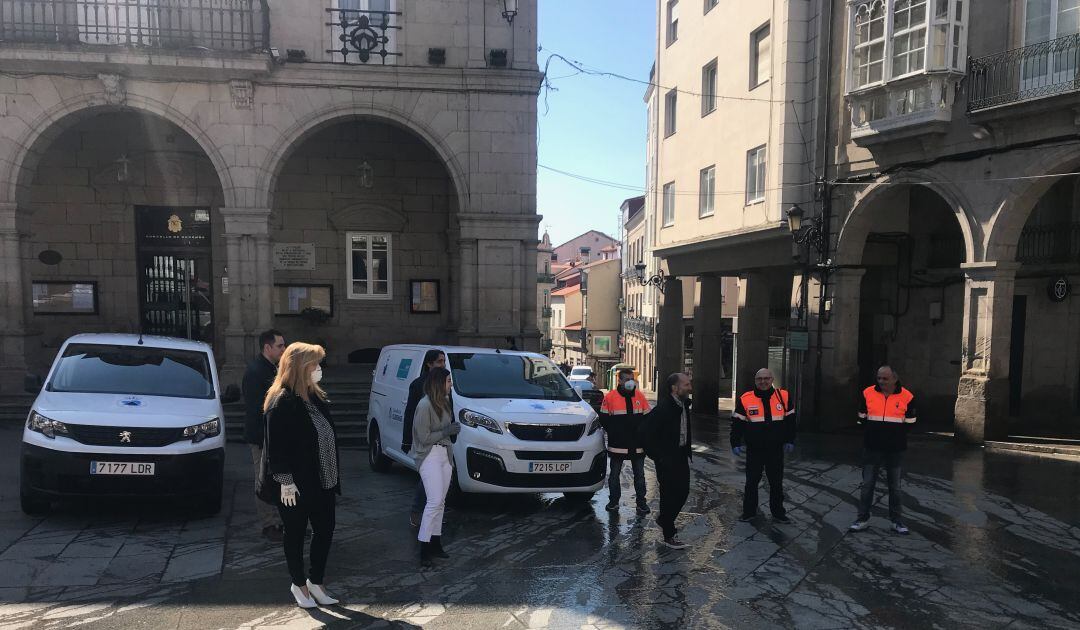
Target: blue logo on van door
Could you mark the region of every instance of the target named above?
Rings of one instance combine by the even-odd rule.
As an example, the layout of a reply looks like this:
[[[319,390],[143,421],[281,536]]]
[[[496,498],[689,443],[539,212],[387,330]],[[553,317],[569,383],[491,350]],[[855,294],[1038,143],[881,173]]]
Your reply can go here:
[[[412,359],[402,359],[399,365],[397,373],[397,377],[399,380],[403,380],[407,379],[412,363]]]
[[[121,405],[132,407],[138,407],[142,405],[142,400],[137,398],[127,398],[120,401]]]

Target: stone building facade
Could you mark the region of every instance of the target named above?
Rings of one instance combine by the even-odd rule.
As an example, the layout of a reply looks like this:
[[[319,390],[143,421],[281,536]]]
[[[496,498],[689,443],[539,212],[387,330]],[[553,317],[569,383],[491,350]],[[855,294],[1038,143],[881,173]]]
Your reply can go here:
[[[828,103],[831,133],[837,140],[826,167],[831,181],[817,207],[830,227],[823,299],[810,301],[821,332],[821,414],[824,424],[843,424],[853,411],[850,393],[870,382],[876,365],[891,363],[920,398],[920,420],[974,443],[1011,434],[1080,437],[1080,303],[1071,291],[1080,273],[1080,159],[1080,144],[1075,134],[1080,96],[1076,82],[1080,32],[1074,3],[1056,0],[1010,0],[980,4],[977,20],[971,2],[942,1],[857,0],[831,3],[832,58],[844,61],[833,65]]]
[[[366,3],[305,0],[230,0],[229,19],[210,26],[209,10],[194,2],[174,3],[187,19],[173,24],[161,13],[111,0],[79,2],[115,19],[94,21],[61,12],[5,15],[0,56],[0,302],[0,393],[21,387],[23,373],[44,371],[62,340],[77,331],[145,331],[209,340],[223,363],[226,382],[235,382],[260,330],[274,326],[291,338],[326,343],[331,364],[362,361],[387,342],[441,342],[538,348],[537,312],[536,115],[536,2],[524,0],[512,22],[503,17],[503,3],[490,0],[387,1]]]

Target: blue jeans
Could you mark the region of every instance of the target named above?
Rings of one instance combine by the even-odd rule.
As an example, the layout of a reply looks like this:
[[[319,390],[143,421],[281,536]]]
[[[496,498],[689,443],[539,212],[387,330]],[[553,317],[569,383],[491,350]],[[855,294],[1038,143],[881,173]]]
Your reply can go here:
[[[889,453],[866,450],[864,454],[863,465],[863,471],[858,520],[863,521],[868,520],[873,502],[876,483],[881,468],[885,468],[887,476],[889,496],[889,518],[895,523],[901,521],[902,513],[901,488],[901,478],[902,452],[893,452]]]
[[[621,473],[624,463],[628,459],[624,456],[609,454],[610,468],[608,483],[609,487],[609,503],[617,503],[621,498]],[[646,504],[646,489],[644,471],[644,457],[629,458],[633,472],[635,492],[638,506]]]

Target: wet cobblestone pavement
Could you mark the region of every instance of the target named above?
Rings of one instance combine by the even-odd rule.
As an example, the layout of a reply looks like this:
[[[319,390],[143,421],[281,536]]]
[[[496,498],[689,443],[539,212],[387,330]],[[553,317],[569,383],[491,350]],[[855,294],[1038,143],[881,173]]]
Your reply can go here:
[[[19,429],[0,427],[0,628],[311,628],[325,626],[353,628],[1080,628],[1080,462],[955,448],[945,441],[913,439],[904,489],[910,537],[894,535],[880,511],[867,532],[849,533],[859,481],[857,438],[805,436],[788,465],[786,487],[792,525],[738,521],[743,473],[720,438],[727,424],[699,420],[691,497],[678,525],[689,548],[680,552],[659,545],[660,532],[650,517],[635,516],[629,471],[625,470],[623,508],[616,516],[604,511],[606,490],[584,505],[555,496],[486,498],[448,511],[445,537],[452,559],[437,569],[420,571],[407,511],[417,477],[399,467],[382,476],[367,470],[365,451],[345,451],[346,475],[327,583],[346,605],[306,612],[291,604],[282,551],[256,535],[248,453],[243,445],[230,445],[226,509],[218,517],[188,520],[184,506],[166,503],[63,505],[42,519],[20,513],[17,494]],[[650,504],[656,511],[655,480],[649,467]]]

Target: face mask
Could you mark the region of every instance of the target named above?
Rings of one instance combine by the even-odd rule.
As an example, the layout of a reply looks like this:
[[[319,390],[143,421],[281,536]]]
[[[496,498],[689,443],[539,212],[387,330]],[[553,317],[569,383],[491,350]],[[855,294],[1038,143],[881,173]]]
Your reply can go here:
[[[623,385],[624,390],[631,392],[635,390],[637,385],[635,381],[631,379],[626,381]]]
[[[317,366],[315,370],[313,371],[311,376],[313,384],[317,384],[322,380],[323,372],[321,366]]]

